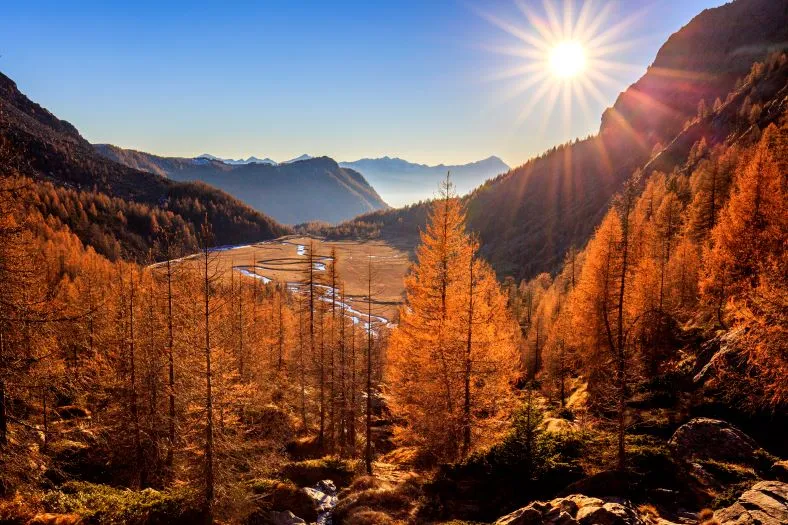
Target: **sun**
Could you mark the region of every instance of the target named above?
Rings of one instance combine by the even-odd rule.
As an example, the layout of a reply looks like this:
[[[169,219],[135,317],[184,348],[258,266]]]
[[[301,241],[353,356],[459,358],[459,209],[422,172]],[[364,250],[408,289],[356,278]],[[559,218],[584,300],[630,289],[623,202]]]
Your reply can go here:
[[[621,62],[619,57],[638,40],[627,37],[634,25],[644,18],[646,10],[639,10],[624,18],[616,17],[616,3],[611,0],[542,0],[542,10],[524,0],[513,0],[519,12],[503,16],[481,10],[477,11],[481,17],[504,31],[508,43],[501,45],[482,45],[485,49],[508,57],[509,68],[492,74],[486,79],[501,86],[492,105],[511,104],[513,99],[520,99],[519,114],[514,123],[517,128],[531,118],[532,111],[537,110],[543,114],[542,131],[551,120],[556,106],[562,106],[562,122],[567,131],[575,119],[574,112],[578,109],[582,111],[584,120],[590,123],[596,119],[590,105],[606,108],[611,102],[602,90],[619,92],[621,84],[618,75],[641,71],[639,67]]]
[[[580,74],[585,70],[586,64],[586,53],[584,47],[578,41],[561,41],[550,50],[548,62],[551,70],[554,75],[559,78],[569,78],[574,77]]]

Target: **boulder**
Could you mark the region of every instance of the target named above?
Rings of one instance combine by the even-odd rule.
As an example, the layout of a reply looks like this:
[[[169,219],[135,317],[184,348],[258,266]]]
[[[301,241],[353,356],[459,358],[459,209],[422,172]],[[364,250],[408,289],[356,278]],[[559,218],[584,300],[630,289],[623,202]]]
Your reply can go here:
[[[772,478],[780,481],[788,483],[788,460],[781,460],[783,461],[778,461],[773,464],[769,472]]]
[[[66,514],[42,513],[34,516],[28,523],[28,525],[81,525],[84,523],[81,517],[75,514]]]
[[[778,525],[788,523],[788,484],[778,481],[763,481],[756,484],[749,490],[742,494],[734,504],[726,508],[714,512],[714,519],[721,525]]]
[[[557,434],[576,431],[578,428],[577,424],[566,419],[560,418],[546,418],[541,426],[545,431]]]
[[[271,508],[276,511],[291,511],[309,522],[315,521],[318,516],[318,512],[315,501],[305,490],[288,483],[279,483],[274,487],[270,497],[271,503]]]
[[[81,419],[87,419],[91,417],[91,413],[88,409],[74,405],[66,405],[55,408],[55,412],[60,418],[64,420]]]
[[[306,525],[306,522],[301,518],[295,515],[290,511],[270,511],[268,518],[271,525]]]
[[[630,472],[624,472],[616,470],[606,470],[579,480],[567,486],[559,495],[564,496],[572,494],[583,494],[594,497],[630,497],[637,491],[640,481],[636,475]]]
[[[676,455],[689,459],[710,459],[719,461],[751,463],[756,452],[759,448],[753,439],[734,426],[724,421],[707,418],[696,418],[678,428],[669,441],[670,446]]]
[[[580,494],[573,494],[563,498],[559,498],[546,502],[534,502],[525,507],[498,519],[494,525],[645,525],[645,521],[639,516],[637,511],[628,501],[612,499],[606,500],[590,497]]]
[[[338,499],[336,495],[336,487],[332,480],[322,480],[316,484],[316,486],[312,488],[303,488],[304,492],[313,500],[318,514],[323,514],[331,511],[336,506]]]

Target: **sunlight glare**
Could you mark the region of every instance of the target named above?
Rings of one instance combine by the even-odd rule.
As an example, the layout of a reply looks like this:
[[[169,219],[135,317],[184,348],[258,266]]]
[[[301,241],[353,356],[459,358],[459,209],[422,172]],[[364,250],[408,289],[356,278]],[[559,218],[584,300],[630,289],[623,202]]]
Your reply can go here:
[[[573,77],[581,73],[585,69],[586,63],[586,56],[584,48],[579,42],[573,41],[564,41],[555,46],[551,51],[549,58],[549,64],[553,74],[561,78],[566,78]]]
[[[542,0],[543,8],[540,13],[532,1],[513,0],[523,18],[502,16],[479,9],[480,16],[512,37],[508,43],[484,47],[489,50],[515,59],[505,70],[488,76],[487,80],[507,85],[495,100],[494,105],[505,104],[522,97],[522,109],[514,123],[517,128],[530,118],[531,112],[540,107],[544,117],[543,128],[551,117],[555,107],[559,106],[563,112],[562,121],[566,134],[574,120],[573,109],[579,107],[585,119],[590,122],[590,104],[606,107],[612,103],[601,93],[600,86],[615,85],[614,76],[641,68],[618,61],[618,57],[633,45],[635,40],[626,36],[636,22],[642,19],[647,10],[642,9],[621,20],[615,20],[614,0]]]

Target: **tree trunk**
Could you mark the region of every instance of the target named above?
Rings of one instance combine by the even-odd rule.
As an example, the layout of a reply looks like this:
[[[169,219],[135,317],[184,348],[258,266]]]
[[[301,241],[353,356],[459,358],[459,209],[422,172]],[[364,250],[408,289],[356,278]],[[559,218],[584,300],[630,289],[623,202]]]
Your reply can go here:
[[[166,459],[166,466],[168,471],[168,475],[171,479],[174,460],[174,452],[176,433],[176,408],[174,354],[173,302],[172,285],[172,269],[169,254],[166,265],[167,271],[167,311],[168,333],[168,398],[169,402],[168,413],[168,447]]]
[[[471,396],[470,387],[471,383],[472,363],[471,357],[472,345],[474,305],[474,279],[473,270],[474,260],[471,256],[469,267],[469,299],[466,350],[465,354],[464,385],[463,429],[463,437],[462,456],[467,457],[471,448]]]
[[[205,465],[205,503],[208,523],[213,523],[214,478],[213,459],[213,408],[210,333],[210,290],[209,267],[209,249],[205,238],[203,252],[204,262],[204,293],[205,355],[206,407]]]
[[[133,269],[130,281],[129,312],[129,353],[130,375],[130,397],[132,421],[134,430],[134,443],[136,458],[136,466],[138,470],[138,486],[143,487],[146,482],[143,448],[142,447],[136,379],[135,339],[134,324],[134,300],[135,294]]]
[[[372,475],[372,452],[371,433],[372,411],[372,332],[371,309],[372,298],[371,287],[372,278],[371,271],[371,259],[368,258],[368,301],[367,346],[366,395],[366,434],[365,457],[365,463],[367,475]]]

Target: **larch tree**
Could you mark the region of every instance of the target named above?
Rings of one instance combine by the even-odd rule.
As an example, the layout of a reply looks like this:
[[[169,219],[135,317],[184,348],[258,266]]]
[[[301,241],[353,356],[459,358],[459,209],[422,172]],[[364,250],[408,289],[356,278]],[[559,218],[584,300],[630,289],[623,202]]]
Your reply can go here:
[[[765,405],[780,406],[788,401],[788,386],[784,380],[788,371],[788,326],[785,315],[788,308],[785,291],[788,280],[788,258],[784,241],[788,236],[788,165],[777,161],[776,151],[781,151],[783,159],[788,148],[788,130],[772,126],[766,129],[751,160],[738,171],[730,200],[712,234],[713,248],[708,255],[701,290],[707,302],[722,303],[721,297],[725,297],[725,312],[737,326],[744,328],[739,346],[757,375]]]
[[[617,436],[617,462],[619,470],[625,468],[625,436],[628,419],[627,410],[628,397],[639,374],[639,366],[634,334],[641,316],[632,307],[632,276],[638,262],[631,245],[634,226],[632,218],[633,193],[629,187],[604,219],[589,244],[573,307],[573,322],[576,328],[573,341],[582,351],[584,374],[588,381],[593,405],[602,411],[610,411],[615,414],[615,425]]]
[[[507,302],[488,266],[474,258],[475,246],[465,231],[465,214],[448,180],[441,186],[441,198],[435,201],[416,253],[416,261],[406,279],[406,301],[399,313],[400,324],[392,331],[388,347],[390,382],[394,395],[394,411],[407,421],[407,427],[398,430],[440,458],[453,459],[460,457],[468,434],[480,437],[497,424],[498,411],[487,412],[481,408],[505,408],[513,369],[517,362],[516,326],[506,307]]]

